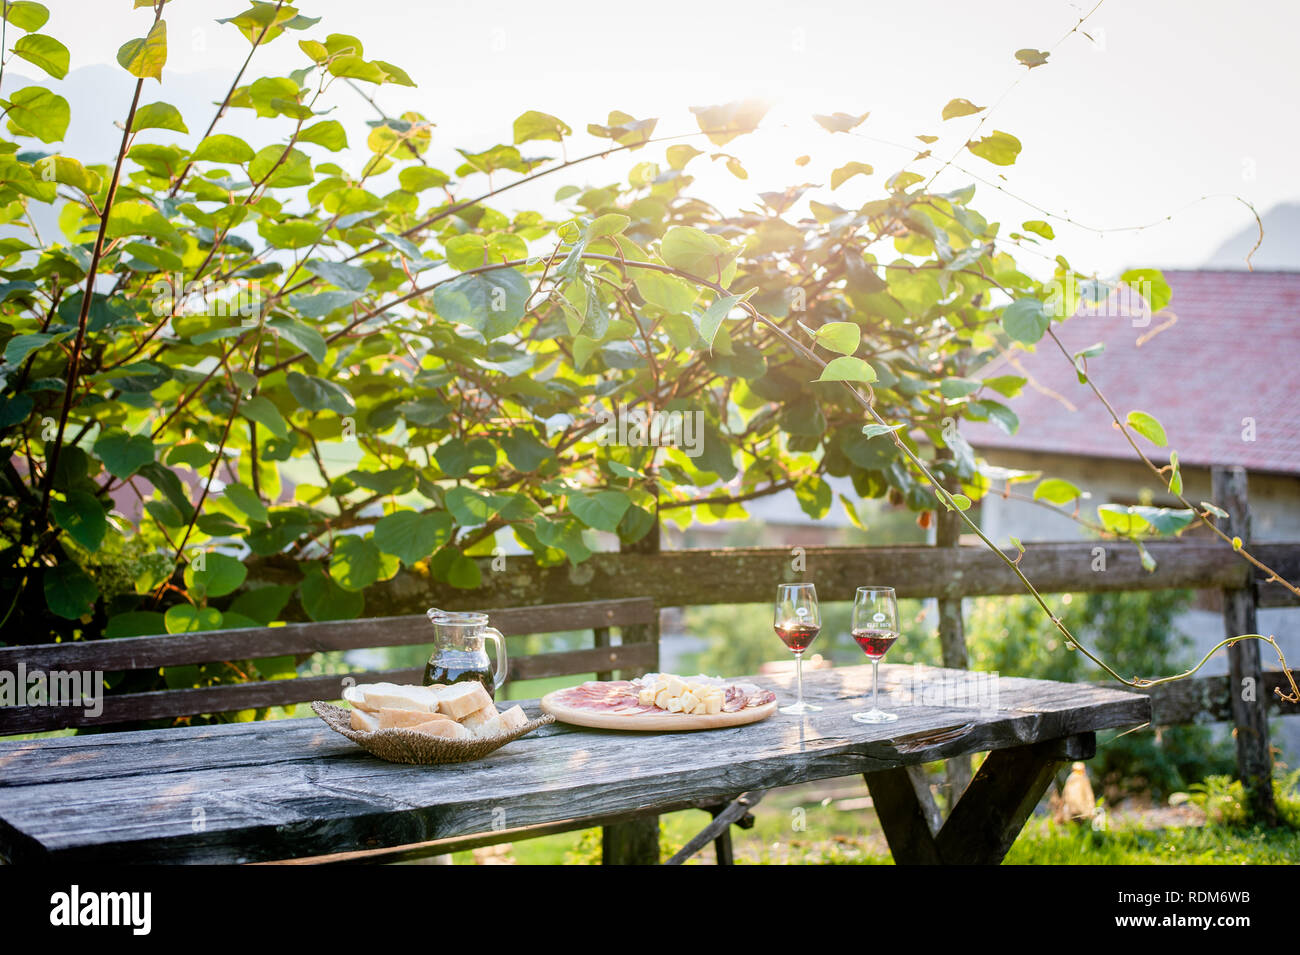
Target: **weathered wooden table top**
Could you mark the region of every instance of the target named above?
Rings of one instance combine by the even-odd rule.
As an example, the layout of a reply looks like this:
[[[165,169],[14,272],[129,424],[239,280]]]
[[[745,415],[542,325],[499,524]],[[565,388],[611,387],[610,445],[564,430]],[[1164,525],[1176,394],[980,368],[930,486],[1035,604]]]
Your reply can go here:
[[[725,802],[739,793],[868,772],[1146,722],[1151,715],[1148,697],[1111,688],[1014,678],[987,678],[971,692],[971,673],[926,667],[923,671],[904,665],[881,665],[882,706],[900,714],[893,724],[865,725],[850,720],[851,713],[869,708],[871,669],[865,665],[807,672],[804,694],[824,711],[799,718],[778,713],[759,724],[702,732],[639,734],[551,725],[509,744],[480,762],[438,766],[409,766],[379,761],[314,718],[0,742],[0,855],[13,862],[251,862],[370,849],[643,809],[666,811]],[[783,704],[791,701],[793,675],[752,679],[775,690]],[[537,700],[522,703],[530,715],[538,715]]]

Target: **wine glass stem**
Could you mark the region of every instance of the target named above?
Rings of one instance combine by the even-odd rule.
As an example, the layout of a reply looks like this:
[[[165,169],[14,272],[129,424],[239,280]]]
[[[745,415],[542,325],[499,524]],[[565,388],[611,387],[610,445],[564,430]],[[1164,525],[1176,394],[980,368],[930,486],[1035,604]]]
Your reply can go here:
[[[802,706],[804,697],[803,690],[802,665],[802,652],[800,651],[795,653],[796,659],[797,683],[797,699],[798,705]]]
[[[878,670],[879,658],[872,659],[873,673],[873,702],[872,706],[873,710],[878,710]]]

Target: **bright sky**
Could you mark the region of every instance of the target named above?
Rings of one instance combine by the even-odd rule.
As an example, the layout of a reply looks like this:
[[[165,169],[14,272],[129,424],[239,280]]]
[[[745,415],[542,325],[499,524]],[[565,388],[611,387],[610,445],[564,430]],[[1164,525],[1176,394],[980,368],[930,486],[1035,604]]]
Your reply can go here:
[[[904,142],[921,133],[942,134],[935,153],[947,159],[972,132],[978,116],[940,122],[940,109],[953,96],[996,107],[981,134],[1002,128],[1025,144],[1018,164],[1003,170],[963,151],[958,164],[1049,211],[1104,229],[1173,220],[1146,230],[1096,233],[1055,220],[1059,250],[1078,268],[1108,274],[1131,265],[1195,267],[1226,237],[1253,221],[1247,209],[1226,196],[1241,195],[1263,212],[1300,194],[1294,175],[1300,150],[1295,37],[1300,35],[1300,4],[1254,0],[1242,4],[1201,0],[1106,0],[1082,29],[1059,44],[1047,65],[1027,74],[1012,55],[1020,48],[1052,49],[1094,0],[913,0],[907,3],[854,0],[751,1],[744,4],[675,0],[636,5],[578,0],[417,3],[412,0],[303,0],[300,11],[323,21],[305,34],[289,33],[256,56],[251,76],[285,72],[307,64],[295,40],[346,31],[362,38],[367,55],[405,68],[420,88],[381,87],[375,95],[388,112],[417,109],[437,124],[433,161],[451,170],[453,145],[480,149],[509,139],[512,119],[527,108],[554,113],[580,131],[613,109],[660,118],[659,134],[695,130],[690,108],[759,95],[776,103],[763,133],[730,144],[752,174],[743,184],[699,157],[695,193],[736,208],[757,192],[805,181],[828,183],[830,170],[852,159],[873,164],[876,176],[851,180],[831,197],[849,207],[873,197],[910,153],[878,141]],[[234,28],[213,22],[245,8],[241,0],[177,0],[168,7],[170,54],[161,92],[149,83],[150,98],[167,98],[169,87],[201,88],[199,102],[219,100],[249,45]],[[146,31],[151,11],[130,11],[126,0],[51,0],[50,32],[70,46],[73,68],[110,63],[119,44]],[[599,183],[616,179],[628,166],[627,157],[588,164],[579,174],[518,197],[519,204],[544,202],[563,181]],[[975,205],[992,218],[1014,224],[1043,214],[980,183]],[[872,114],[855,136],[825,134],[809,116],[838,111]],[[339,87],[339,116],[351,131],[374,114],[354,93]],[[950,168],[939,184],[954,188],[972,181],[969,174]],[[201,132],[210,114],[185,108],[191,131]],[[573,156],[597,146],[584,131],[569,148]],[[555,144],[532,144],[525,153],[554,154]],[[814,161],[800,170],[792,160],[805,153]]]

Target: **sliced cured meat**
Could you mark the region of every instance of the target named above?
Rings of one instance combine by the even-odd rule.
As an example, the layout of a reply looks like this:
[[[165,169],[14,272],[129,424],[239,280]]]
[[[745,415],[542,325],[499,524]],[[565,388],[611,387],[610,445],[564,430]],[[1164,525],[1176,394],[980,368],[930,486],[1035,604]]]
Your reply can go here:
[[[623,713],[653,712],[657,709],[652,706],[642,706],[638,701],[638,687],[630,681],[613,681],[601,682],[589,681],[589,682],[557,692],[554,697],[556,701],[564,705],[587,710],[604,712]]]

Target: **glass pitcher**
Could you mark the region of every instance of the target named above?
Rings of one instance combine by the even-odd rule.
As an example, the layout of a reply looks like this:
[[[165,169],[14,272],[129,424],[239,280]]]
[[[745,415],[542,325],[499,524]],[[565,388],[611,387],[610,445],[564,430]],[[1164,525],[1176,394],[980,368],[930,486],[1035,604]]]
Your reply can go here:
[[[435,647],[426,666],[423,685],[443,684],[447,685],[472,680],[480,682],[492,697],[508,676],[508,661],[504,637],[497,629],[488,626],[488,614],[475,612],[453,612],[430,608],[426,613],[434,628]],[[484,647],[485,638],[493,640],[496,647],[496,672]]]

